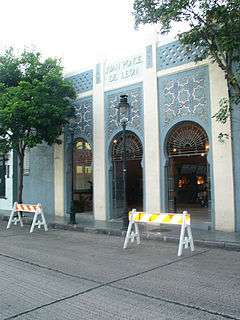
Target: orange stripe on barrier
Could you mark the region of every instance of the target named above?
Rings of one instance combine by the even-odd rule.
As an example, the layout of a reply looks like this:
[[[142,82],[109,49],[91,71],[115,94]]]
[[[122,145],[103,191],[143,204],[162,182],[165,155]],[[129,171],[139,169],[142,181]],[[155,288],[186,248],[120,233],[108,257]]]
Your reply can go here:
[[[33,213],[37,211],[38,205],[24,204],[16,204],[16,209],[15,211],[31,212],[33,212]]]

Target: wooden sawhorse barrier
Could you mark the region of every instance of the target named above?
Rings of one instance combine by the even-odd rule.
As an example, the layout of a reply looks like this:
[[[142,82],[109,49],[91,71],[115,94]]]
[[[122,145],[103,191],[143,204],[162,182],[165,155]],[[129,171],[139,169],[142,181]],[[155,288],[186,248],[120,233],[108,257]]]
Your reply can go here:
[[[129,223],[125,239],[123,248],[126,249],[129,241],[134,242],[136,237],[137,244],[140,244],[140,239],[139,224],[149,224],[153,225],[164,224],[168,224],[181,225],[180,237],[178,249],[178,256],[182,256],[183,245],[186,249],[190,244],[191,251],[194,251],[194,246],[192,234],[191,229],[191,222],[190,215],[184,210],[182,214],[170,213],[155,213],[151,214],[151,213],[138,212],[134,209],[129,212]],[[187,231],[187,236],[185,236],[185,231]]]
[[[32,213],[34,214],[33,219],[30,230],[30,233],[32,233],[34,229],[35,226],[38,226],[39,230],[43,225],[46,232],[48,229],[45,217],[42,208],[41,204],[34,205],[32,204],[20,204],[16,202],[15,202],[13,206],[13,208],[11,212],[7,226],[8,230],[13,222],[16,226],[18,222],[19,222],[22,228],[23,224],[21,213],[22,212]],[[13,217],[16,215],[17,213],[17,217]]]

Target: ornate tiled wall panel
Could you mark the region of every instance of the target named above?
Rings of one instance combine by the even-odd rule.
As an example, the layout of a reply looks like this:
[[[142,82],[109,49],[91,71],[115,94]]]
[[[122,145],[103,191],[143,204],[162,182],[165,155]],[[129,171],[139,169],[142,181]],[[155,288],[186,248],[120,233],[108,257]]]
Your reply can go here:
[[[169,68],[174,67],[194,61],[194,59],[197,53],[200,49],[198,48],[190,50],[192,51],[187,51],[180,43],[179,41],[175,41],[166,45],[158,47],[157,50],[157,71]]]
[[[72,82],[77,93],[82,93],[93,89],[93,70],[88,70],[90,71],[86,71],[79,74],[77,74],[67,78],[67,80],[71,81]]]
[[[72,125],[74,129],[74,139],[82,138],[89,142],[92,147],[93,143],[93,101],[92,97],[88,97],[79,99],[75,103],[75,110],[76,116],[75,120]],[[72,153],[71,136],[69,131],[67,127],[65,131],[64,146],[64,151],[65,183],[64,187],[65,201],[64,200],[65,205],[64,209],[65,213],[70,213],[71,197],[71,192],[68,190],[71,190],[71,180],[72,171],[71,156]]]
[[[74,104],[75,108],[75,113],[76,117],[72,125],[73,128],[74,126],[74,137],[75,139],[79,137],[82,138],[86,139],[88,142],[92,143],[93,137],[93,106],[92,97],[85,97],[87,98],[82,98],[77,100]]]
[[[206,127],[209,124],[210,118],[209,81],[208,76],[208,67],[200,67],[191,70],[158,78],[159,102],[160,113],[161,131],[166,130],[175,123],[186,119],[199,122]]]
[[[143,88],[142,83],[138,83],[140,84],[135,84],[131,86],[122,88],[115,90],[109,91],[105,93],[105,119],[106,137],[107,143],[112,138],[114,134],[121,130],[120,126],[117,122],[117,112],[116,107],[119,102],[120,95],[124,94],[128,94],[128,101],[131,106],[131,121],[127,124],[127,129],[135,131],[143,142],[144,127],[143,114]]]
[[[160,132],[160,166],[162,210],[167,210],[167,184],[165,167],[167,160],[165,149],[166,138],[169,131],[177,124],[184,121],[193,121],[201,125],[207,134],[211,145],[211,124],[210,101],[210,91],[209,84],[208,67],[198,67],[190,70],[158,78],[158,98],[159,110]],[[212,156],[210,148],[208,159],[210,164]],[[210,165],[211,181],[213,176],[212,170],[212,166]],[[212,206],[213,204],[213,197],[212,199]]]

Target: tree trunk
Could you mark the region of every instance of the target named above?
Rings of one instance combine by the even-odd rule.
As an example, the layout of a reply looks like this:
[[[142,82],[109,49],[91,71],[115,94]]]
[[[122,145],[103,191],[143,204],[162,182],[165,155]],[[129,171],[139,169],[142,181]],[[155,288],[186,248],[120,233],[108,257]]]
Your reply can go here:
[[[19,154],[18,152],[18,188],[17,201],[18,203],[22,203],[23,184],[23,180],[24,166],[24,152],[23,154]]]

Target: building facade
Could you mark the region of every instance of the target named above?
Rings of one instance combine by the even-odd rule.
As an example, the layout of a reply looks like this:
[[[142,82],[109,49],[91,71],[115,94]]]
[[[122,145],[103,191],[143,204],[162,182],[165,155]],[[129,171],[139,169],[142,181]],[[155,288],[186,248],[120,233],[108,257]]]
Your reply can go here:
[[[228,97],[228,87],[222,71],[214,64],[207,60],[195,64],[193,51],[187,52],[178,41],[163,45],[154,40],[150,40],[139,54],[117,61],[107,61],[97,64],[94,68],[68,75],[67,79],[73,83],[77,92],[77,99],[75,103],[76,118],[61,136],[62,144],[51,147],[42,145],[29,151],[29,169],[24,177],[24,202],[41,202],[48,214],[63,216],[69,214],[73,205],[78,214],[87,214],[97,220],[113,220],[121,217],[123,206],[122,148],[123,144],[122,129],[117,120],[117,108],[120,95],[126,94],[131,108],[131,118],[127,125],[126,140],[128,174],[127,175],[127,201],[130,208],[152,212],[189,210],[196,225],[217,230],[232,231],[240,230],[240,213],[238,207],[238,187],[240,179],[240,171],[238,161],[239,147],[235,146],[238,127],[229,121],[224,125],[217,122],[213,117],[218,110],[220,98]],[[228,133],[234,139],[227,139],[224,143],[219,141],[218,136],[220,132]],[[12,202],[14,190],[12,185],[7,193],[13,193],[8,199]],[[1,209],[4,200],[0,199]]]

